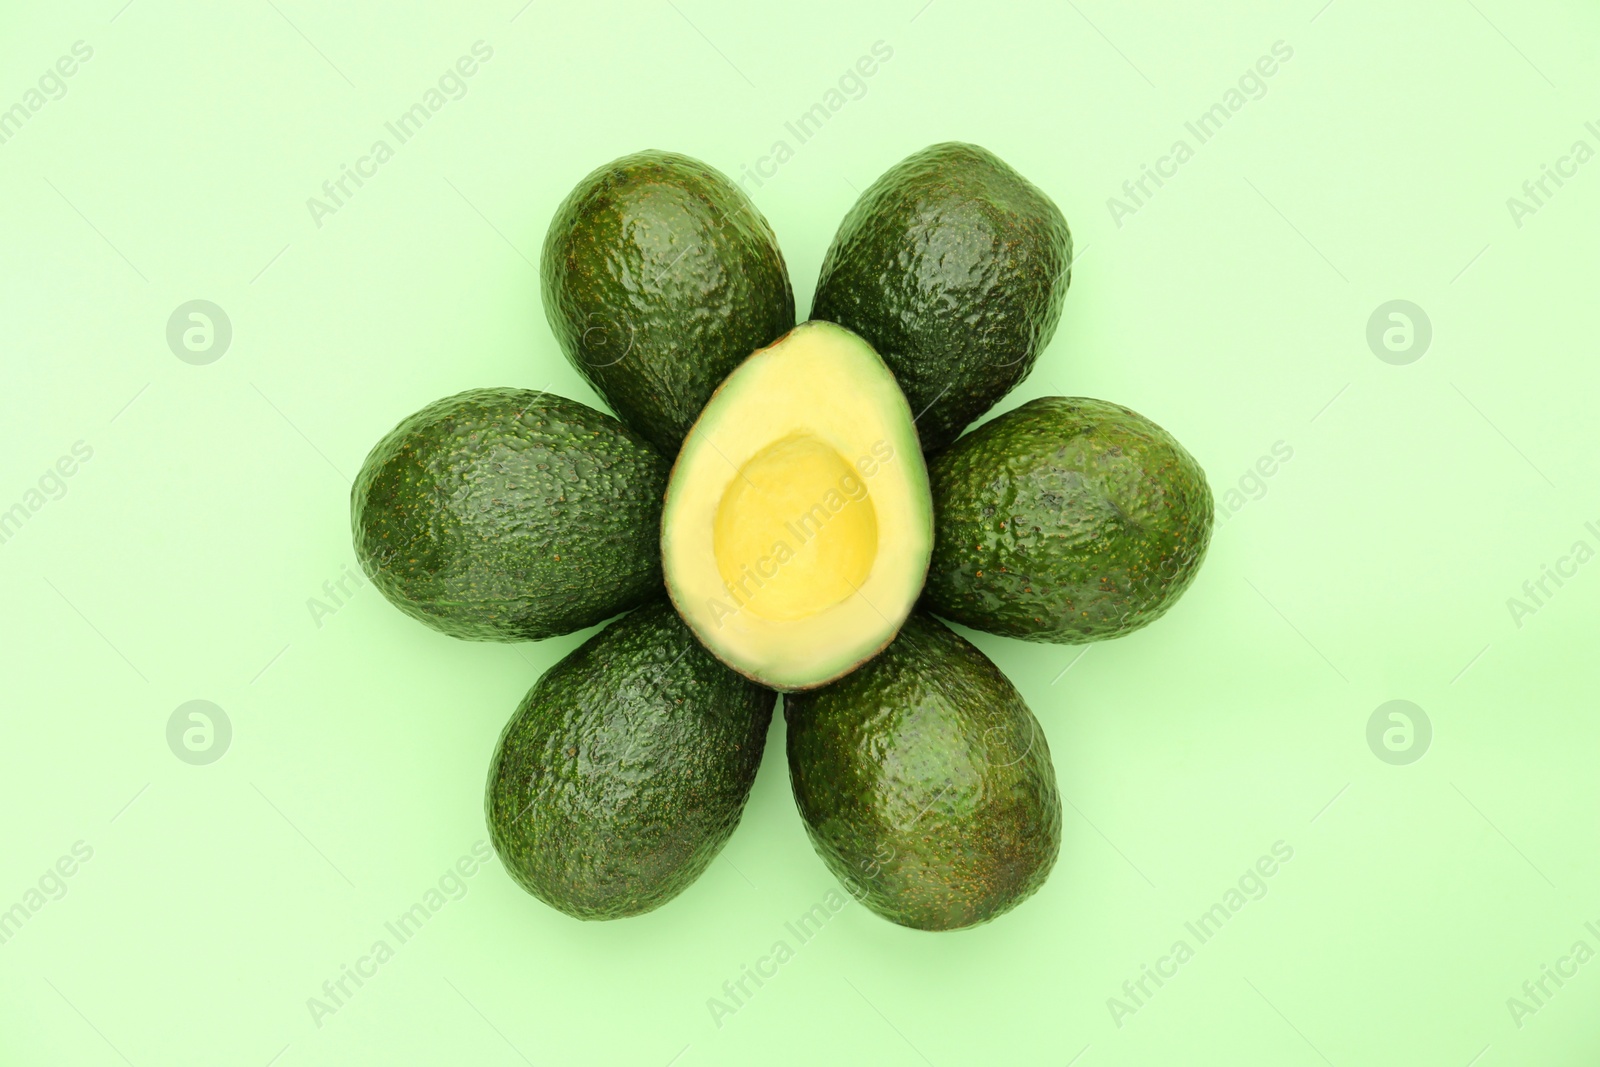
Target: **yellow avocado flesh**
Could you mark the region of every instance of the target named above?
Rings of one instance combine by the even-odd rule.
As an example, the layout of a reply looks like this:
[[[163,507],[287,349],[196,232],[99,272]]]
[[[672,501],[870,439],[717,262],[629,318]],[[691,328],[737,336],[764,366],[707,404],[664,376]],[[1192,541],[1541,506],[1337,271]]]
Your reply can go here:
[[[662,523],[663,568],[671,598],[701,641],[729,666],[773,688],[796,690],[823,685],[870,658],[891,640],[920,594],[932,545],[932,512],[926,472],[911,412],[891,373],[869,345],[853,333],[828,322],[804,323],[740,365],[711,399],[682,448],[668,485]]]
[[[791,621],[813,615],[852,596],[867,578],[878,551],[878,523],[869,490],[852,465],[827,442],[811,435],[797,434],[767,446],[746,462],[732,479],[718,506],[713,533],[713,549],[724,584],[742,594],[745,610],[770,620]]]

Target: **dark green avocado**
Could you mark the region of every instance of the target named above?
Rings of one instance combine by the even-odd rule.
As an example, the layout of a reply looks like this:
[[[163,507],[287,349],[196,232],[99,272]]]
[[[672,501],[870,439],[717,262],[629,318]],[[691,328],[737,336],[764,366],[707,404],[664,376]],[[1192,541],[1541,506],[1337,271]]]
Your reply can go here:
[[[795,326],[794,300],[784,261],[770,226],[741,190],[711,166],[684,155],[650,150],[619,158],[587,175],[568,196],[552,220],[542,252],[541,271],[545,313],[568,359],[627,424],[671,457],[714,390],[740,361]]]
[[[1096,399],[1049,397],[1031,401],[984,424],[930,461],[930,479],[935,505],[935,545],[923,605],[938,615],[977,629],[1039,642],[1078,643],[1118,637],[1159,618],[1193,581],[1209,544],[1214,503],[1202,469],[1191,455],[1164,429],[1125,407]]]
[[[885,652],[843,679],[815,691],[785,695],[788,756],[793,792],[815,848],[833,873],[870,909],[900,925],[929,930],[957,929],[988,921],[1015,906],[1042,885],[1057,857],[1061,836],[1061,807],[1048,748],[1036,720],[1014,687],[978,649],[933,618],[914,613]]]
[[[434,402],[401,422],[371,451],[351,490],[354,544],[364,571],[386,598],[407,613],[447,635],[474,640],[535,640],[588,627],[647,600],[663,588],[656,533],[669,463],[649,445],[610,416],[558,395],[514,389],[475,389]]]
[[[926,452],[936,452],[1026,378],[1057,327],[1070,279],[1072,239],[1063,214],[1047,196],[992,153],[975,145],[952,142],[927,147],[893,166],[863,193],[842,223],[825,257],[811,316],[844,325],[864,337],[890,365],[911,405]]]
[[[555,908],[580,919],[612,919],[649,912],[679,894],[705,870],[736,827],[760,762],[776,696],[723,666],[699,645],[668,603],[649,603],[608,627],[551,668],[529,692],[501,735],[487,780],[486,813],[492,842],[508,872],[523,888]]]

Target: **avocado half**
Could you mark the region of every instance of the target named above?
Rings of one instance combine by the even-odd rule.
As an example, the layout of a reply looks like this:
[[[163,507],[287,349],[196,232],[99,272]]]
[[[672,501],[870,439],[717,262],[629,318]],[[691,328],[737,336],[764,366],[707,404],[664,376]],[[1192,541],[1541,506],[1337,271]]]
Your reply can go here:
[[[932,506],[927,473],[911,409],[888,367],[868,343],[844,327],[813,320],[802,324],[742,362],[716,391],[686,438],[669,478],[661,521],[662,566],[670,598],[701,642],[731,668],[771,688],[795,692],[823,685],[870,659],[893,639],[921,593],[933,544]]]

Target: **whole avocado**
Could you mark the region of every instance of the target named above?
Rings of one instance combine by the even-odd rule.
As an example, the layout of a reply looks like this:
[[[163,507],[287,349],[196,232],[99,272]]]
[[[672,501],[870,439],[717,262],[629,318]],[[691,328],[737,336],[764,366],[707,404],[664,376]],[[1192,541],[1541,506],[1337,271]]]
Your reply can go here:
[[[618,159],[593,171],[575,187],[552,218],[540,262],[546,316],[568,359],[627,424],[671,457],[712,393],[738,362],[795,326],[795,306],[786,267],[770,226],[742,191],[717,170],[687,155],[647,150]]]
[[[1070,278],[1072,241],[1066,219],[1046,195],[987,149],[951,141],[925,148],[892,167],[862,194],[841,225],[826,255],[811,315],[846,326],[865,338],[890,365],[916,414],[923,446],[930,454],[956,438],[964,428],[1025,379],[1057,328]]]
[[[1030,710],[1005,676],[975,647],[933,618],[914,613],[886,651],[843,679],[817,690],[785,696],[788,759],[794,795],[816,850],[831,870],[868,908],[898,924],[925,930],[957,929],[988,921],[1013,907],[1042,886],[1058,854],[1061,838],[1061,806],[1047,744]]]
[[[447,635],[474,640],[532,640],[567,633],[602,621],[654,596],[663,588],[656,534],[669,464],[653,448],[610,416],[554,394],[505,388],[471,390],[436,401],[401,422],[371,450],[351,490],[354,545],[364,571],[385,597],[405,612]]]
[[[1202,468],[1180,444],[1159,426],[1125,407],[1096,399],[1049,397],[1033,400],[978,427],[929,463],[935,505],[935,546],[923,600],[929,611],[977,629],[1039,642],[1078,643],[1117,637],[1146,625],[1167,611],[1194,579],[1210,542],[1214,502]]]
[[[656,601],[609,626],[551,668],[529,692],[501,734],[487,780],[486,811],[491,840],[507,871],[523,888],[555,908],[580,919],[612,919],[648,912],[676,896],[705,870],[736,827],[760,762],[776,696],[724,667],[700,646],[669,604]]]

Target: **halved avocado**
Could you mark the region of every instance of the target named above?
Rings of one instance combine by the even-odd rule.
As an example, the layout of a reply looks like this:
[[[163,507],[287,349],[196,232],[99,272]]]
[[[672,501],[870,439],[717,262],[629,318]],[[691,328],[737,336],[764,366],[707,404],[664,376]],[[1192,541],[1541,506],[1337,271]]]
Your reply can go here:
[[[794,691],[824,685],[871,658],[892,640],[917,600],[925,579],[932,546],[932,509],[927,473],[911,409],[890,370],[867,342],[841,326],[814,320],[800,325],[738,366],[714,394],[686,439],[668,482],[662,518],[662,560],[667,589],[682,616],[704,645],[734,670],[772,688]]]

